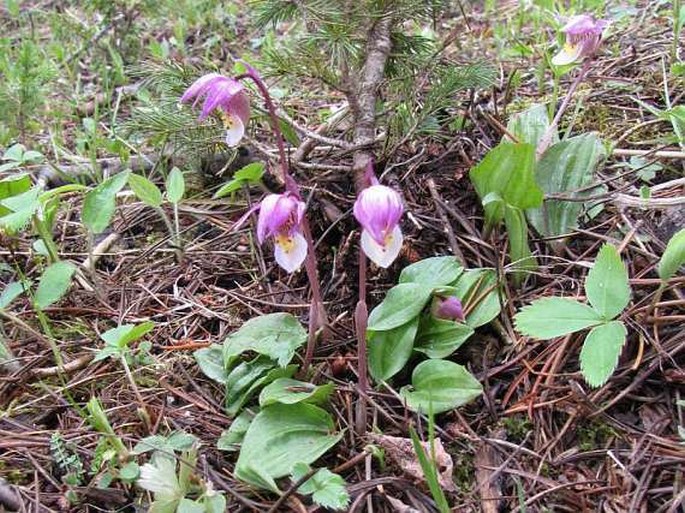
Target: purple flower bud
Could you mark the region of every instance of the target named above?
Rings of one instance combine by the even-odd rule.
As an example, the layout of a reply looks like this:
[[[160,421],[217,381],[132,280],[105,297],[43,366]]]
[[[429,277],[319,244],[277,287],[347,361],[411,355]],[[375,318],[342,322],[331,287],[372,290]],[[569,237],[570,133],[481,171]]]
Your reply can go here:
[[[552,58],[552,63],[558,66],[570,64],[581,60],[586,57],[590,57],[594,55],[600,45],[602,37],[602,33],[608,24],[607,20],[595,20],[591,15],[580,15],[571,17],[562,30],[566,35],[566,43],[560,52]]]
[[[375,263],[381,267],[386,268],[393,262],[398,255],[402,246],[403,236],[398,224],[404,210],[400,195],[391,188],[381,185],[373,185],[363,190],[359,195],[354,205],[354,216],[363,228],[361,236],[361,246],[366,255]]]
[[[288,272],[293,272],[300,268],[306,256],[308,247],[307,242],[302,233],[300,225],[305,211],[305,203],[301,201],[288,192],[281,194],[269,194],[261,201],[257,227],[257,239],[261,245],[269,236],[274,239],[274,253],[277,263]]]
[[[210,73],[196,80],[185,92],[180,101],[186,103],[194,99],[193,106],[197,104],[201,98],[205,97],[200,116],[198,121],[204,121],[215,109],[220,115],[226,129],[226,143],[230,146],[236,146],[243,137],[246,125],[249,120],[250,114],[249,100],[242,84],[235,80],[216,73]]]
[[[456,296],[442,297],[436,296],[433,300],[431,307],[431,312],[434,317],[440,319],[456,321],[464,321],[464,314],[461,301]]]

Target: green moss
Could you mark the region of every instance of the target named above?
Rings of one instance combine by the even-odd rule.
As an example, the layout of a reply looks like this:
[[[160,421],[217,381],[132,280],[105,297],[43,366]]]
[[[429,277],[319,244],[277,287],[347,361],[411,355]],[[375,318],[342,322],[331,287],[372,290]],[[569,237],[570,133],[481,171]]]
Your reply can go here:
[[[510,416],[503,419],[502,424],[507,433],[507,438],[514,443],[519,443],[523,441],[526,435],[533,427],[529,418],[524,414],[516,414],[511,416]]]
[[[616,431],[608,424],[598,421],[591,421],[586,424],[579,424],[576,429],[578,440],[578,447],[585,452],[604,447],[608,443],[610,439],[616,437],[617,435]]]

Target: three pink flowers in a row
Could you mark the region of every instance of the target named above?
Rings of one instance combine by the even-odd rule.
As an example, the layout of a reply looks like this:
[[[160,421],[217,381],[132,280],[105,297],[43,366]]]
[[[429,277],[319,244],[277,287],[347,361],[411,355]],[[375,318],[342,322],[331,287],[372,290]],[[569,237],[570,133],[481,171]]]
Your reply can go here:
[[[362,227],[361,246],[366,255],[377,265],[386,268],[395,260],[401,249],[403,238],[399,225],[404,209],[400,195],[391,188],[381,185],[373,178],[373,183],[359,194],[354,206],[354,216]],[[257,229],[257,240],[261,244],[268,239],[273,239],[275,261],[288,272],[294,272],[301,267],[307,255],[308,245],[302,229],[302,222],[305,211],[305,204],[294,192],[288,191],[280,194],[269,194],[260,202]],[[204,97],[200,118],[200,122],[216,111],[223,121],[226,132],[226,143],[230,146],[236,146],[244,135],[250,114],[249,100],[242,84],[235,79],[212,73],[202,77],[192,84],[181,98],[182,103],[192,101],[194,106]]]

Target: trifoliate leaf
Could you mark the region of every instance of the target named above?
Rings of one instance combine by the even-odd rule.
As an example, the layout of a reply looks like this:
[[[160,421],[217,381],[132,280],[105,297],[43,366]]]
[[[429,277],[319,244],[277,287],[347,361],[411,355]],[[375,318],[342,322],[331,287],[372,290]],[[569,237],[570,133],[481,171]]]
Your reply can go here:
[[[325,508],[337,510],[342,510],[347,508],[350,498],[349,494],[346,489],[346,483],[342,477],[324,468],[318,470],[315,474],[299,487],[299,493],[312,495],[312,500],[317,504]],[[302,478],[310,471],[310,467],[305,463],[299,462],[293,466],[291,479],[296,482]]]

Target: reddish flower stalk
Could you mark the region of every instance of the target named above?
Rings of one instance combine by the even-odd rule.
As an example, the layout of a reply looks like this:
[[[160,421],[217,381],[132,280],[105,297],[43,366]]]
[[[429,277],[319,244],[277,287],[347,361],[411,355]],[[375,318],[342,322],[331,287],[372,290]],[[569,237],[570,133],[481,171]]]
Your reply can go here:
[[[318,276],[314,245],[308,221],[306,216],[302,216],[300,223],[301,233],[307,245],[307,250],[304,262],[312,293],[312,298],[309,315],[308,341],[303,366],[303,370],[307,369],[313,357],[317,335],[320,330],[324,329],[327,323],[326,313],[321,294]],[[302,201],[300,189],[290,173],[284,143],[284,139],[274,103],[263,80],[257,71],[247,63],[242,63],[247,69],[247,73],[237,76],[236,81],[248,78],[253,81],[262,96],[269,115],[272,131],[276,139],[279,155],[282,177],[287,192],[297,200]]]
[[[368,321],[368,310],[366,302],[367,280],[367,256],[380,267],[387,268],[397,257],[401,248],[403,237],[398,224],[404,210],[400,195],[390,188],[379,184],[374,174],[372,165],[370,162],[364,174],[365,187],[359,194],[354,206],[354,216],[363,228],[360,239],[359,262],[359,298],[355,310],[355,330],[358,342],[358,384],[360,396],[357,406],[355,430],[361,435],[365,432],[367,421],[368,368],[367,363],[367,341],[366,336]]]
[[[311,362],[313,355],[316,338],[320,329],[325,328],[327,321],[319,284],[314,246],[308,221],[304,214],[305,206],[299,187],[290,174],[282,133],[274,104],[263,80],[256,70],[243,62],[248,72],[232,79],[216,73],[208,74],[195,81],[180,99],[184,103],[194,100],[193,105],[205,98],[199,120],[203,120],[215,111],[220,115],[226,128],[226,143],[230,146],[236,146],[243,137],[250,112],[249,101],[240,80],[248,78],[254,82],[263,98],[268,112],[272,130],[275,136],[279,154],[281,173],[287,192],[281,194],[271,194],[265,197],[260,204],[249,212],[260,209],[257,231],[258,240],[261,244],[266,238],[273,238],[275,258],[278,264],[288,272],[294,272],[304,263],[312,293],[309,323],[309,333],[304,365],[305,371]]]

